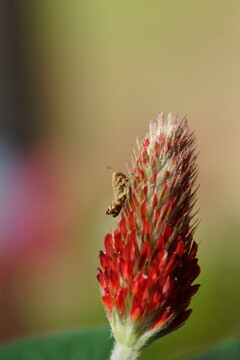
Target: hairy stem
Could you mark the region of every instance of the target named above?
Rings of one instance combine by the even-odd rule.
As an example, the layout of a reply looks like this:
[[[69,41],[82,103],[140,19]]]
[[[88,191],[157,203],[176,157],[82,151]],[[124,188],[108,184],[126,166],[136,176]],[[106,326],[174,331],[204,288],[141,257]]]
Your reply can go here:
[[[127,347],[124,345],[117,342],[114,345],[114,347],[111,355],[110,360],[136,360],[140,354],[140,352],[139,351],[129,347]]]

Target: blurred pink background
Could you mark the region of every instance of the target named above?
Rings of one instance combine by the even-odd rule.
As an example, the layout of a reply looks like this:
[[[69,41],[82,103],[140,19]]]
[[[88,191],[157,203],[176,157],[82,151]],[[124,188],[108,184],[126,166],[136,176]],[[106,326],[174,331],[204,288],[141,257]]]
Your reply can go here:
[[[141,357],[154,360],[159,353],[167,360],[200,348],[239,331],[239,312],[240,292],[239,288],[240,182],[239,150],[240,134],[240,41],[240,1],[143,1],[73,1],[59,0],[25,1],[1,0],[0,7],[0,148],[0,338],[2,343],[19,338],[62,330],[107,323],[95,277],[95,270],[98,265],[98,252],[103,246],[103,237],[116,222],[105,215],[105,209],[112,198],[111,175],[104,169],[109,165],[124,172],[134,147],[136,137],[141,138],[147,132],[149,119],[155,119],[159,111],[172,111],[182,117],[187,115],[198,140],[200,171],[199,180],[200,184],[199,199],[201,223],[195,237],[200,244],[199,258],[202,272],[199,280],[202,286],[192,305],[194,311],[187,325],[177,332],[158,342]]]

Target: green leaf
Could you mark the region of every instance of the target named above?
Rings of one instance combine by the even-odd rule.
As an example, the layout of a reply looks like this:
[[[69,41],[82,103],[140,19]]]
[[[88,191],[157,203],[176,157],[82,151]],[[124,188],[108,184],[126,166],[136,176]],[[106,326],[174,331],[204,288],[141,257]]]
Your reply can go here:
[[[186,359],[187,360],[239,360],[240,358],[240,339],[235,338],[233,339],[229,339],[217,345],[211,349],[197,356]]]
[[[46,337],[15,342],[8,345],[0,349],[0,359],[3,360],[68,360],[108,360],[113,344],[109,329],[105,328],[95,328],[93,329],[89,329],[73,332],[66,332]]]
[[[93,329],[88,329],[72,332],[67,332],[35,339],[31,339],[12,343],[0,349],[0,359],[3,360],[65,360],[108,360],[113,346],[113,340],[110,335],[110,332],[108,328],[95,328]],[[240,339],[228,339],[209,350],[199,355],[186,359],[189,360],[240,360]]]

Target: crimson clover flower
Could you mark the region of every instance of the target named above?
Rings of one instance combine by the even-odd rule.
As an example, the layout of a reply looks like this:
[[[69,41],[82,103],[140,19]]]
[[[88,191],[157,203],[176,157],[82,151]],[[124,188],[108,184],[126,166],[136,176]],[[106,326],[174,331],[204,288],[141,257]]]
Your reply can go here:
[[[198,168],[196,163],[195,136],[190,130],[186,118],[181,121],[170,113],[166,118],[161,113],[156,122],[151,122],[149,132],[141,143],[137,145],[138,151],[133,156],[132,166],[129,168],[127,197],[121,212],[121,218],[114,231],[105,235],[105,251],[100,251],[100,261],[101,267],[97,271],[97,278],[101,286],[102,298],[116,343],[111,356],[112,360],[120,359],[131,360],[137,358],[141,350],[154,340],[167,334],[178,328],[187,320],[192,310],[188,309],[191,298],[197,291],[200,285],[191,285],[200,272],[196,255],[198,246],[193,239],[193,234],[197,226],[197,220],[193,221],[194,215],[193,210],[196,200],[196,188],[195,184]]]

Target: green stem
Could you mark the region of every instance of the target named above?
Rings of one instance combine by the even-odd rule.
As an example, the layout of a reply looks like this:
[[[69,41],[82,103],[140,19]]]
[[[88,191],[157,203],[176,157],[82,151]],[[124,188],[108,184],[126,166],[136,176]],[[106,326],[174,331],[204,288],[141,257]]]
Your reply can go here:
[[[110,360],[136,360],[140,354],[140,352],[139,351],[129,347],[127,347],[124,345],[117,342],[114,345],[114,347],[111,355]]]

